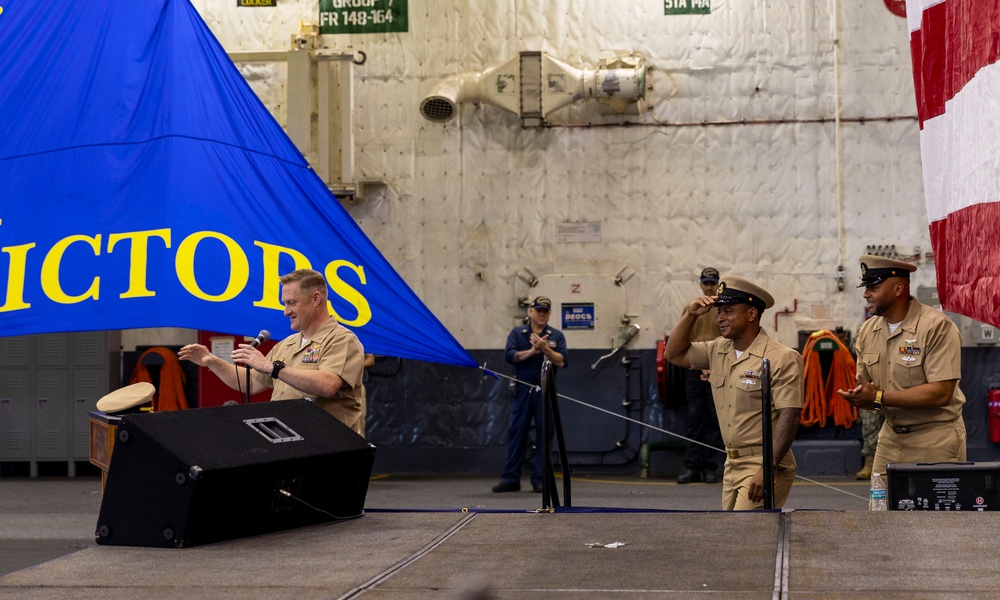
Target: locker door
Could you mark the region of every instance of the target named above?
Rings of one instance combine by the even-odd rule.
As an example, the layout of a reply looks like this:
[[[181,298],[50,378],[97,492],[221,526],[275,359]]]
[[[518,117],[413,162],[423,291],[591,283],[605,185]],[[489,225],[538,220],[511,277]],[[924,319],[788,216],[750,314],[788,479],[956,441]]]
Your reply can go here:
[[[72,334],[73,362],[75,367],[101,367],[106,369],[109,361],[108,352],[108,333],[104,331],[82,332]]]
[[[35,452],[32,458],[39,459],[68,459],[70,455],[70,419],[71,411],[69,369],[39,369],[35,371],[34,416],[34,434],[33,439]]]
[[[32,372],[27,369],[2,369],[0,373],[0,460],[28,460],[31,456],[31,416],[31,384]]]
[[[19,368],[30,367],[32,358],[31,345],[33,336],[18,336],[13,337],[0,338],[0,364],[4,368]]]
[[[88,459],[90,450],[90,420],[89,413],[96,410],[97,401],[109,392],[107,368],[76,368],[73,374],[73,382],[71,398],[72,404],[72,427],[73,431],[72,448],[72,457],[81,460]]]

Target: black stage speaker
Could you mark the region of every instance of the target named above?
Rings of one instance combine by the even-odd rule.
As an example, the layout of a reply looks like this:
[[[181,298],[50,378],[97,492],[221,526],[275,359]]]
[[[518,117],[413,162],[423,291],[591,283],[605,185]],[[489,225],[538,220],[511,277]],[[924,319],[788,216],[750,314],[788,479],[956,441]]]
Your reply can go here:
[[[362,515],[376,448],[348,427],[307,399],[302,399],[122,416],[115,440],[95,536],[99,544],[179,548],[271,532]]]
[[[1000,462],[968,462],[964,463],[940,463],[888,464],[887,469],[887,509],[892,510],[967,511],[991,511],[1000,510],[1000,493],[997,488],[1000,483]]]

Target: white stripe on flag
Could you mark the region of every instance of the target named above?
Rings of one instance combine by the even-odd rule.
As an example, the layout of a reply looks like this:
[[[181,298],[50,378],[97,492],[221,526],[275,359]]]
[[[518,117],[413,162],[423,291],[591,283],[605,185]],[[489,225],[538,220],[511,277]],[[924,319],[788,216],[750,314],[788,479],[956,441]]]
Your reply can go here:
[[[921,150],[928,218],[931,222],[945,218],[951,213],[981,202],[1000,201],[1000,93],[1000,65],[994,63],[981,69],[954,98],[946,102],[946,112],[925,122],[921,135]]]
[[[906,16],[909,30],[911,33],[921,28],[922,13],[930,7],[946,1],[947,0],[907,0],[906,5]]]

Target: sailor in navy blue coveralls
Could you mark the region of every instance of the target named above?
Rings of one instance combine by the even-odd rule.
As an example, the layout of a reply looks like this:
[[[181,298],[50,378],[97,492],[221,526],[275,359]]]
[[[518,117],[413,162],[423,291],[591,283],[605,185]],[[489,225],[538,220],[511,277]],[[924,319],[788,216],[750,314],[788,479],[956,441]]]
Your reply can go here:
[[[542,364],[547,357],[555,367],[565,368],[568,364],[568,351],[564,335],[558,330],[548,325],[552,303],[547,297],[536,297],[529,307],[529,323],[512,329],[508,336],[505,354],[506,361],[514,366],[516,380],[522,383],[516,383],[516,393],[511,405],[506,464],[499,483],[492,488],[494,492],[520,491],[521,470],[525,457],[530,426],[534,420],[536,432],[536,452],[531,480],[533,491],[542,492],[542,442],[539,438],[543,416],[541,394],[537,387],[540,383]]]

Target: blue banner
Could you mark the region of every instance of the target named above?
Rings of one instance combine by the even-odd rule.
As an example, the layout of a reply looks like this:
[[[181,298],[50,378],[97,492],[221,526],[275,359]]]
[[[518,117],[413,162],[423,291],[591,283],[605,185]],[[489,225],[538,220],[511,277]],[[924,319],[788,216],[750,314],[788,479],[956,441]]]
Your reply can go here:
[[[58,3],[58,23],[53,22],[54,4],[40,0],[9,0],[0,13],[0,303],[0,335],[170,326],[252,334],[265,327],[277,339],[291,332],[280,301],[279,275],[306,266],[324,273],[330,285],[331,312],[358,335],[369,353],[476,367],[476,363],[410,289],[354,222],[257,98],[188,0],[111,0]]]

